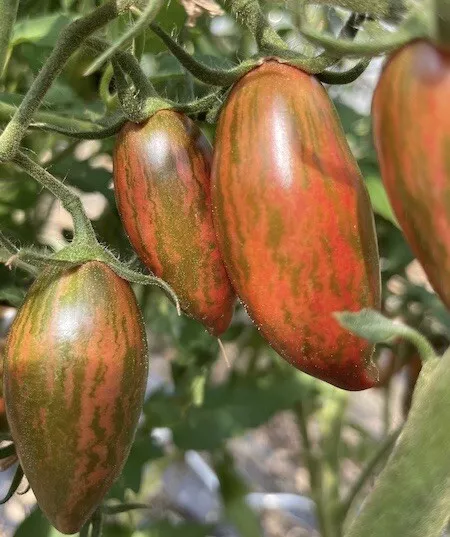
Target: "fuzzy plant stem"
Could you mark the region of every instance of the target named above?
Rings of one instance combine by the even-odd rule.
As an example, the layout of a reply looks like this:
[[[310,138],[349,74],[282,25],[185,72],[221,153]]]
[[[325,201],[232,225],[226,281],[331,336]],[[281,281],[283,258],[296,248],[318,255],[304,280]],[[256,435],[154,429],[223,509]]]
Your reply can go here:
[[[96,71],[99,67],[113,56],[121,48],[126,44],[132,41],[137,36],[142,33],[145,29],[156,16],[164,3],[164,0],[150,0],[145,10],[141,13],[139,18],[135,25],[127,31],[111,46],[100,55],[88,68],[85,72],[85,77]]]
[[[287,50],[289,48],[284,41],[270,25],[261,9],[258,0],[228,0],[228,4],[232,13],[237,21],[245,24],[255,38],[261,52],[268,51],[272,51],[275,49]]]
[[[0,231],[0,247],[1,247],[10,254],[11,258],[15,258],[15,263],[18,267],[27,272],[35,276],[39,273],[39,268],[32,264],[17,258],[16,257],[19,251],[17,247]]]
[[[81,200],[78,195],[47,171],[28,157],[23,152],[17,152],[13,160],[13,162],[56,196],[61,201],[63,206],[72,215],[74,226],[74,242],[77,240],[94,245],[97,244],[95,233],[89,220],[84,210]]]
[[[0,136],[0,162],[12,160],[19,148],[21,141],[31,122],[34,114],[40,105],[46,93],[55,79],[61,72],[65,64],[72,54],[83,42],[88,36],[112,20],[130,6],[130,0],[109,0],[89,14],[76,20],[67,26],[61,33],[55,46],[8,125]]]
[[[10,40],[17,14],[19,0],[1,0],[0,3],[0,80],[2,76],[7,63],[10,51]]]

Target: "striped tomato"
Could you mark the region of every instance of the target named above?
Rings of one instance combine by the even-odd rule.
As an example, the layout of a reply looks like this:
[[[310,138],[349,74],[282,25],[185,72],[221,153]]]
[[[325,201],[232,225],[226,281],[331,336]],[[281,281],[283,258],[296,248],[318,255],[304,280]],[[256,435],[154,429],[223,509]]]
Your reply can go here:
[[[246,75],[235,85],[221,113],[217,134],[212,176],[212,196],[216,229],[221,249],[232,284],[251,317],[272,347],[295,367],[337,386],[351,390],[362,390],[376,383],[376,370],[371,361],[373,346],[341,328],[331,314],[336,311],[378,307],[380,298],[380,282],[377,245],[370,202],[357,165],[350,151],[335,111],[324,89],[315,78],[293,67],[272,60],[266,62]]]
[[[210,180],[211,148],[207,140],[194,123],[187,116],[168,110],[156,112],[145,124],[127,123],[120,132],[114,149],[114,176],[116,200],[123,224],[134,248],[147,267],[170,284],[179,297],[180,303],[185,312],[204,324],[211,333],[218,335],[225,331],[231,321],[234,297],[218,248],[211,215]]]
[[[59,531],[69,534],[77,532],[88,519],[120,473],[128,455],[141,411],[147,378],[148,362],[144,325],[131,287],[102,262],[90,262],[64,272],[50,268],[45,270],[31,288],[11,327],[7,342],[5,362],[5,396],[8,419],[21,464],[42,510]]]
[[[4,359],[3,350],[3,346],[0,342],[0,433],[7,433],[9,430],[8,422],[7,421],[5,403],[3,395],[3,363]]]
[[[450,281],[448,277],[450,267],[450,54],[425,41],[420,40],[407,45],[394,54],[388,61],[383,71],[375,92],[372,109],[374,138],[381,169],[382,178],[395,213],[407,240],[424,269],[432,285],[446,305],[450,308]]]

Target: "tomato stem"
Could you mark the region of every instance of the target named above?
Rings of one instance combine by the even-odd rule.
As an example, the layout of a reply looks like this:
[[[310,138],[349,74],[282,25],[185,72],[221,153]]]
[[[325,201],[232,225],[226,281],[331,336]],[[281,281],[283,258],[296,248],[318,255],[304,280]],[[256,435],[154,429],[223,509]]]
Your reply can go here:
[[[19,250],[0,230],[0,246],[9,253],[11,257],[10,260],[13,258],[16,265],[23,270],[32,274],[36,276],[40,269],[32,263],[27,262],[19,258]],[[8,262],[5,263],[8,264]]]
[[[325,70],[316,75],[319,80],[324,83],[329,84],[336,84],[341,85],[350,83],[356,80],[367,68],[371,60],[372,59],[368,58],[360,61],[350,69],[346,71],[340,71],[342,72]]]
[[[277,33],[270,25],[261,9],[258,0],[229,0],[230,9],[236,20],[244,23],[254,37],[260,51],[272,54],[276,51],[284,51],[289,50],[287,45]]]
[[[403,28],[391,34],[385,32],[379,39],[370,41],[358,42],[336,38],[330,35],[325,35],[311,27],[303,26],[300,30],[305,37],[310,41],[324,48],[328,54],[336,58],[347,57],[370,57],[385,53],[396,49],[418,36],[413,34],[409,29]]]
[[[12,118],[0,136],[0,162],[12,160],[19,149],[21,141],[31,123],[34,114],[41,104],[46,93],[55,79],[61,72],[64,66],[72,54],[85,40],[91,34],[112,20],[130,6],[131,0],[109,0],[87,15],[76,20],[63,29],[55,46]]]
[[[74,242],[79,241],[86,244],[97,245],[97,240],[90,221],[85,212],[81,200],[77,194],[76,194],[59,180],[19,150],[13,159],[13,162],[25,171],[43,186],[49,190],[62,202],[63,206],[72,216],[74,225]]]
[[[103,118],[99,118],[95,123],[83,119],[63,116],[53,112],[37,111],[34,115],[33,119],[29,126],[35,128],[57,132],[69,136],[77,138],[95,139],[107,137],[113,135],[122,125],[126,118],[120,117],[116,114]],[[17,109],[15,106],[4,102],[0,102],[0,121],[9,121]],[[98,123],[103,124],[103,127],[99,127]]]
[[[230,86],[250,70],[257,65],[258,61],[252,60],[246,61],[228,70],[222,70],[208,67],[204,64],[197,61],[188,53],[159,26],[155,23],[151,23],[150,27],[155,34],[161,39],[169,50],[178,60],[194,77],[203,82],[215,86]]]
[[[132,42],[135,37],[142,33],[149,24],[157,15],[164,3],[164,0],[150,0],[144,11],[143,11],[135,25],[127,31],[112,45],[106,50],[93,62],[91,64],[83,75],[87,76],[95,72],[98,68],[115,54],[123,46]],[[130,10],[137,10],[132,5]]]
[[[19,0],[2,0],[0,3],[0,79],[2,78],[7,64],[10,52],[10,48],[9,44],[17,14]]]

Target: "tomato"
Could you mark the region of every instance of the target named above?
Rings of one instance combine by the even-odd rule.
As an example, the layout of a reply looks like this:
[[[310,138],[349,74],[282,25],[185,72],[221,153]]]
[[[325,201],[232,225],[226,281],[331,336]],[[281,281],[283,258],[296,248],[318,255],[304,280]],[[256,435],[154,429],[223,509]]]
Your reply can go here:
[[[383,71],[375,92],[372,109],[374,138],[381,169],[382,178],[395,213],[411,249],[422,265],[432,285],[445,304],[450,308],[450,283],[448,277],[450,269],[450,108],[450,54],[425,41],[420,40],[404,46],[389,59]]]
[[[219,251],[211,215],[210,180],[211,148],[207,140],[195,124],[186,116],[170,110],[163,110],[154,114],[144,124],[127,123],[119,133],[114,151],[114,178],[116,199],[124,227],[134,248],[146,266],[156,275],[168,282],[177,294],[182,308],[186,313],[204,324],[211,333],[218,335],[225,331],[231,320],[235,296],[226,273]]]
[[[11,327],[7,341],[5,360],[5,397],[8,421],[20,461],[40,507],[54,526],[61,532],[70,534],[77,532],[89,518],[120,473],[130,450],[142,407],[147,379],[148,363],[145,330],[135,297],[129,284],[120,278],[105,263],[90,262],[63,272],[59,269],[47,268],[33,284]]]
[[[374,346],[341,328],[332,314],[337,311],[380,307],[380,281],[378,252],[370,201],[359,170],[348,146],[338,118],[326,91],[315,78],[291,66],[271,60],[264,63],[247,74],[235,85],[221,113],[217,132],[212,175],[212,194],[215,224],[220,246],[233,287],[263,336],[278,353],[298,369],[342,388],[353,390],[369,389],[376,381],[376,370],[371,361]]]
[[[5,404],[3,394],[3,350],[0,345],[0,433],[7,433],[9,430],[8,422],[7,421]]]

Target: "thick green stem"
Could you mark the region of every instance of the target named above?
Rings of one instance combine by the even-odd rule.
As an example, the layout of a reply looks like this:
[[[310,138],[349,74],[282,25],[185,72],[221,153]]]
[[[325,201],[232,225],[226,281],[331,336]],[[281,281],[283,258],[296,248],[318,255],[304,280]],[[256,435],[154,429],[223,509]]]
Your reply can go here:
[[[258,0],[227,0],[231,10],[236,20],[245,24],[255,38],[257,44],[261,52],[269,51],[271,53],[276,49],[286,50],[289,48],[284,41],[270,25],[261,9]]]
[[[117,50],[113,52],[111,57],[118,63],[123,71],[129,75],[135,86],[136,90],[138,90],[143,98],[149,97],[158,95],[149,79],[144,74],[136,58],[131,53],[124,51]],[[97,51],[102,50],[107,51],[111,49],[108,43],[97,38],[92,37],[87,39],[85,44],[90,48]]]
[[[371,478],[376,469],[379,465],[388,455],[395,443],[401,431],[401,427],[385,438],[376,451],[363,468],[357,480],[349,492],[346,498],[344,498],[339,509],[339,519],[343,522],[358,495],[366,484],[369,478]]]
[[[92,122],[81,119],[72,118],[64,116],[51,112],[37,111],[34,115],[32,122],[30,124],[31,127],[36,126],[42,126],[42,124],[47,124],[68,130],[86,130],[95,129],[96,125]],[[17,109],[17,107],[8,103],[0,102],[0,122],[9,121],[14,115]]]
[[[161,39],[170,51],[189,72],[197,79],[207,84],[215,86],[230,86],[250,70],[257,65],[257,61],[247,61],[243,62],[236,67],[226,70],[222,70],[211,68],[197,61],[177,43],[160,27],[156,23],[151,23],[150,27],[155,34]]]
[[[450,48],[450,0],[434,0],[435,31],[435,38],[439,44],[443,44],[446,48]]]
[[[16,18],[19,2],[19,0],[1,0],[0,3],[0,80],[6,67],[10,49],[9,45],[12,32]]]
[[[355,66],[348,70],[339,72],[335,71],[329,71],[325,70],[320,73],[316,75],[319,80],[324,83],[329,84],[337,84],[341,85],[350,83],[356,80],[367,68],[370,63],[371,59],[367,58],[360,61]]]
[[[108,60],[123,46],[132,42],[132,40],[142,32],[156,16],[164,3],[164,0],[149,0],[148,4],[140,17],[134,26],[127,31],[112,45],[97,58],[88,68],[85,72],[85,77],[96,71],[102,64]]]
[[[72,54],[83,42],[89,35],[112,20],[122,11],[129,6],[130,0],[109,0],[91,13],[74,21],[63,30],[60,35],[55,47],[37,76],[16,112],[0,137],[0,161],[12,160],[19,148],[21,141],[31,122],[34,114],[40,105],[46,93],[55,79],[61,72],[65,64]]]
[[[400,47],[414,38],[419,36],[419,34],[415,34],[408,30],[400,30],[391,34],[387,33],[379,40],[375,41],[357,42],[336,38],[332,36],[324,34],[312,28],[304,26],[300,30],[303,35],[310,41],[324,48],[329,55],[336,58],[347,57],[371,57],[391,51]]]
[[[86,244],[96,245],[97,241],[90,221],[85,213],[80,197],[69,188],[22,152],[18,152],[12,161],[42,185],[54,194],[61,201],[63,206],[72,215],[74,226],[74,241],[82,241]]]
[[[278,55],[281,59],[286,59],[288,63],[301,69],[311,74],[321,74],[325,72],[325,78],[329,73],[324,71],[336,64],[339,61],[325,52],[313,58],[307,58],[302,55],[293,55],[296,57],[292,57],[293,52],[288,50],[289,54],[287,56],[282,50]],[[342,28],[339,34],[340,39],[341,38],[353,39],[359,30],[359,25],[364,21],[364,16],[352,14],[348,19]],[[334,73],[331,72],[328,78],[332,81]],[[349,77],[353,76],[355,74],[350,72]]]

